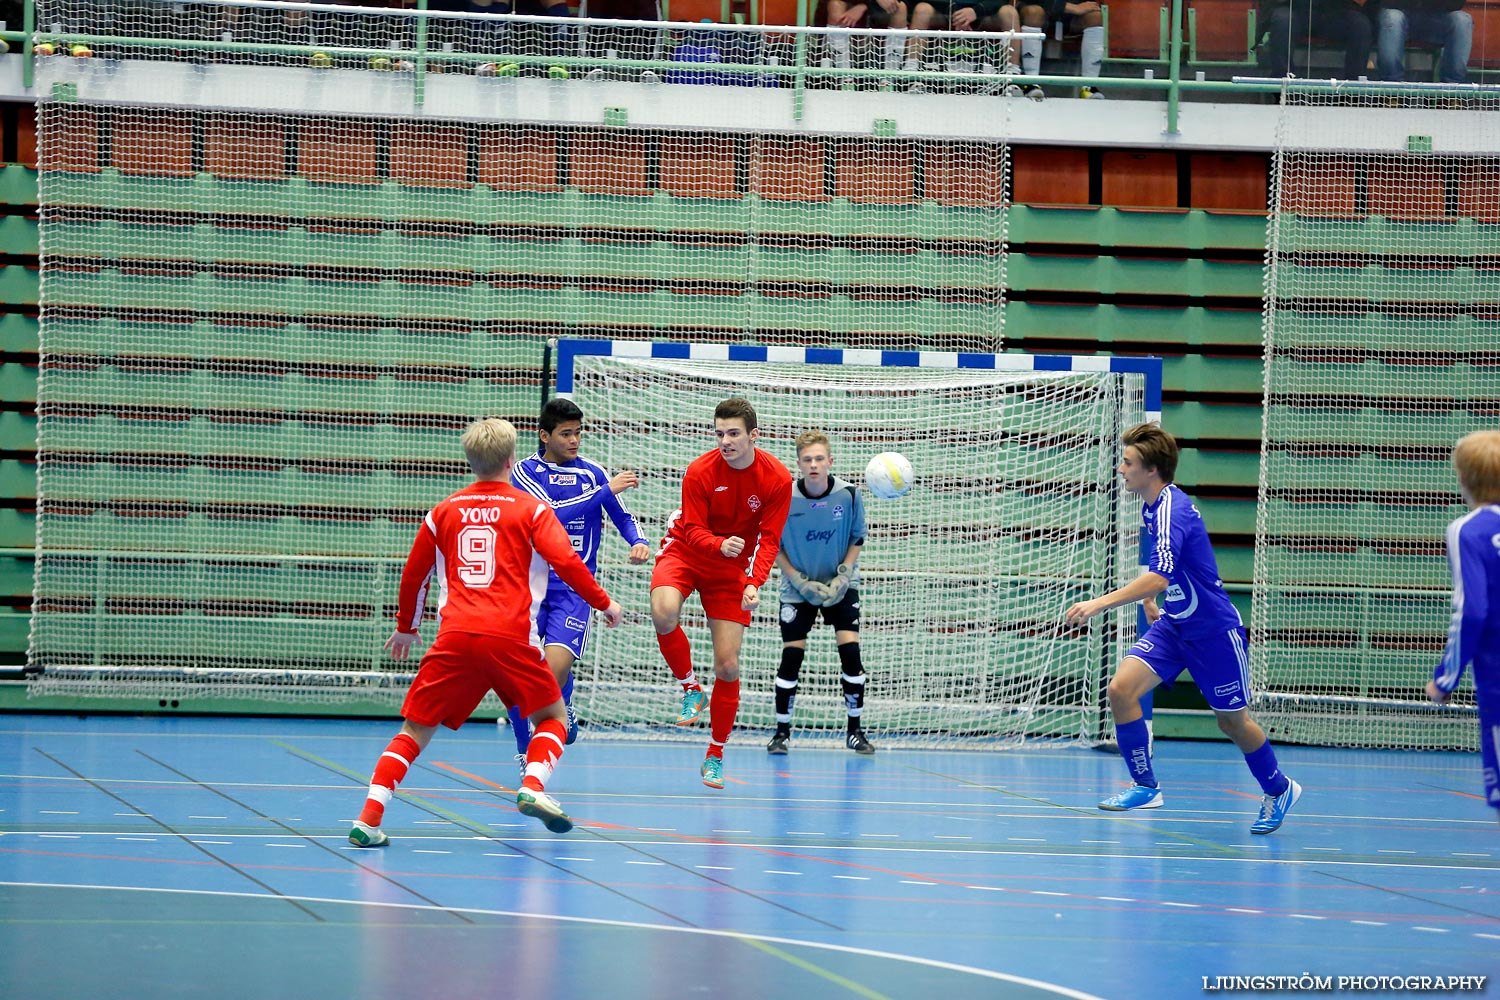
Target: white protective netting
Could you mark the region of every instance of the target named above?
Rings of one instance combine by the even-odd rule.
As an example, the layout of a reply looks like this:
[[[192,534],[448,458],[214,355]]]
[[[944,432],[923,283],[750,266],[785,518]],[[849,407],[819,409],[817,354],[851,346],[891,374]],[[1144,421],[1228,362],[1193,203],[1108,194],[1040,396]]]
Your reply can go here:
[[[38,6],[38,73],[42,300],[38,399],[39,513],[31,652],[35,693],[288,699],[397,698],[406,675],[381,659],[400,565],[422,512],[466,479],[455,436],[473,416],[505,415],[529,434],[537,409],[542,343],[557,336],[993,351],[1000,347],[1005,265],[1006,104],[989,76],[947,72],[941,95],[878,94],[879,101],[936,101],[928,132],[877,137],[867,106],[857,135],[836,112],[861,98],[819,67],[824,35],[740,28],[697,37],[685,25],[583,23],[294,4],[42,1]],[[894,86],[869,35],[853,50],[852,87]],[[686,70],[673,55],[690,45],[717,47],[744,72]],[[957,127],[979,120],[986,136]]]
[[[680,504],[680,471],[712,446],[712,407],[732,394],[746,397],[757,407],[763,448],[794,468],[796,434],[822,428],[831,438],[835,474],[860,484],[865,463],[875,453],[898,450],[912,460],[919,482],[909,497],[887,502],[863,492],[869,534],[860,561],[863,658],[868,676],[863,726],[880,745],[997,745],[1037,736],[1093,741],[1103,734],[1102,684],[1133,634],[1134,612],[1103,616],[1084,631],[1061,627],[1067,605],[1111,589],[1133,576],[1140,507],[1120,490],[1116,473],[1121,429],[1142,419],[1142,378],[1109,374],[1014,373],[836,366],[582,358],[571,397],[585,410],[585,453],[611,469],[638,469],[643,485],[627,497],[648,535],[660,539],[668,514]],[[626,626],[595,630],[578,676],[575,705],[595,730],[640,734],[634,723],[670,721],[679,697],[657,648],[649,616],[649,567],[629,566],[623,542],[605,538],[599,578],[631,611]],[[773,681],[781,653],[774,574],[741,652],[741,726],[773,726]],[[809,639],[793,723],[798,734],[843,727],[844,707],[831,629],[820,626]],[[700,677],[710,677],[712,660],[702,609],[692,598],[682,617]],[[653,735],[697,740],[701,736],[667,724]]]
[[[1266,398],[1252,628],[1253,672],[1258,717],[1280,738],[1312,743],[1415,748],[1476,748],[1478,735],[1470,712],[1431,709],[1421,690],[1441,654],[1449,616],[1450,579],[1444,553],[1444,525],[1465,511],[1449,461],[1452,444],[1468,431],[1497,425],[1500,392],[1500,94],[1473,88],[1346,88],[1289,85],[1282,108],[1267,251]],[[1466,682],[1454,701],[1473,710],[1472,690]]]

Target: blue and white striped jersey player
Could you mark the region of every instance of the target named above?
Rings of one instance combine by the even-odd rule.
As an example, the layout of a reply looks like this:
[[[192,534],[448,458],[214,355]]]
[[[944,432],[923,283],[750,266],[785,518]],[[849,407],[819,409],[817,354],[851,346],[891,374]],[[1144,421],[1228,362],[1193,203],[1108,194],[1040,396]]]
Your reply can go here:
[[[573,401],[561,397],[549,400],[539,413],[539,452],[513,465],[511,485],[549,503],[568,533],[573,547],[591,572],[595,572],[603,531],[603,514],[607,512],[622,537],[630,546],[629,563],[642,564],[649,560],[651,551],[647,538],[618,495],[640,484],[635,471],[623,471],[611,478],[601,466],[579,457],[583,412]],[[571,704],[573,664],[583,656],[590,629],[591,607],[550,569],[546,594],[536,611],[537,633],[543,643],[544,654],[557,679],[567,704],[569,745],[577,739],[577,721]],[[520,759],[524,763],[530,737],[530,727],[515,707],[507,707]]]
[[[847,711],[846,747],[862,755],[876,752],[862,728],[865,682],[859,643],[860,609],[857,562],[865,537],[864,506],[855,486],[831,475],[832,458],[829,440],[822,431],[806,431],[796,439],[797,463],[801,477],[792,490],[790,507],[776,562],[781,571],[780,598],[780,625],[783,641],[782,656],[775,683],[776,730],[766,748],[769,754],[786,754],[800,669],[805,655],[806,640],[819,615],[832,627],[841,667],[841,684]]]
[[[1128,584],[1101,597],[1074,604],[1064,613],[1067,623],[1080,623],[1101,612],[1142,600],[1149,626],[1123,659],[1107,690],[1121,755],[1135,784],[1098,804],[1101,809],[1115,811],[1156,808],[1164,801],[1154,773],[1149,731],[1142,717],[1140,698],[1160,684],[1170,684],[1187,669],[1214,711],[1220,729],[1234,742],[1263,791],[1261,811],[1250,829],[1253,834],[1268,834],[1278,829],[1301,794],[1301,787],[1281,772],[1272,746],[1247,709],[1250,698],[1247,634],[1237,610],[1225,594],[1204,522],[1187,495],[1173,483],[1180,452],[1176,439],[1153,422],[1132,427],[1121,437],[1125,448],[1119,469],[1125,489],[1141,498],[1149,553],[1146,571]],[[1160,608],[1154,598],[1165,591]]]
[[[1454,448],[1452,459],[1469,513],[1453,521],[1446,530],[1446,545],[1453,585],[1452,614],[1445,654],[1425,688],[1430,699],[1447,704],[1470,662],[1479,714],[1481,758],[1486,802],[1500,814],[1500,431],[1480,431],[1465,436]]]

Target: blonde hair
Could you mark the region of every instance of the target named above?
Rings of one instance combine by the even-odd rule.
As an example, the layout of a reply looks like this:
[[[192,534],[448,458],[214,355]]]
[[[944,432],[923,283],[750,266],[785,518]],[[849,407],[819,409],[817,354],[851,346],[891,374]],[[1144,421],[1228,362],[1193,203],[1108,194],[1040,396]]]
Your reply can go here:
[[[795,450],[798,458],[806,448],[816,444],[821,444],[828,450],[831,457],[831,444],[825,433],[819,430],[808,430],[800,434],[795,440]]]
[[[1470,433],[1458,441],[1452,452],[1452,462],[1460,483],[1471,500],[1477,503],[1500,503],[1500,430],[1487,430]]]
[[[477,420],[470,424],[462,435],[461,443],[470,467],[477,480],[495,480],[514,456],[517,434],[515,427],[504,419],[490,417]]]

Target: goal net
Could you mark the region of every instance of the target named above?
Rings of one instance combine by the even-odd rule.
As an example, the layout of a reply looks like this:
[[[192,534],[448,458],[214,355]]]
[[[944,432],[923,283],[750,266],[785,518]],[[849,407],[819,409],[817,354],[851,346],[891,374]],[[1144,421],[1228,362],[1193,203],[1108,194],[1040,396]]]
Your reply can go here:
[[[1314,743],[1415,748],[1476,748],[1469,682],[1454,697],[1462,710],[1433,711],[1421,690],[1441,655],[1450,612],[1450,578],[1444,554],[1444,527],[1465,510],[1448,458],[1454,442],[1468,431],[1494,426],[1500,405],[1500,101],[1492,90],[1414,86],[1386,88],[1291,85],[1285,93],[1279,128],[1267,257],[1265,427],[1259,500],[1252,635],[1256,714],[1278,738]]]
[[[916,467],[917,485],[905,499],[883,501],[862,490],[869,536],[860,556],[861,646],[867,677],[863,727],[881,745],[993,745],[1035,736],[1095,741],[1103,734],[1102,683],[1134,633],[1134,612],[1103,616],[1085,630],[1061,626],[1066,606],[1114,587],[1136,574],[1139,509],[1118,486],[1119,432],[1145,417],[1148,371],[1159,395],[1159,369],[1146,362],[1123,362],[1113,371],[1096,359],[1050,359],[1054,364],[1089,363],[1092,370],[1041,371],[1046,362],[1024,356],[982,356],[989,365],[1027,366],[1027,370],[960,368],[953,356],[906,363],[947,364],[946,368],[880,366],[880,352],[715,350],[703,345],[583,345],[612,354],[561,354],[558,383],[585,411],[585,451],[606,467],[637,469],[643,484],[626,498],[649,535],[659,538],[680,499],[680,474],[691,461],[713,447],[712,410],[718,401],[738,394],[757,407],[762,447],[794,469],[795,437],[807,429],[822,429],[831,439],[835,474],[858,485],[871,455],[898,450]],[[639,723],[671,721],[678,693],[658,651],[649,615],[649,568],[628,565],[624,543],[602,544],[599,577],[630,611],[624,627],[595,630],[577,677],[575,705],[590,725],[639,736]],[[781,649],[774,574],[741,651],[741,726],[769,728],[774,724],[772,691]],[[832,631],[818,628],[809,638],[793,722],[798,736],[844,727],[844,706]],[[700,606],[690,599],[683,620],[701,677],[711,675],[711,650]],[[699,738],[669,724],[653,731],[663,737]]]
[[[467,478],[455,436],[476,415],[507,416],[529,436],[535,420],[543,343],[556,336],[992,351],[1001,345],[1005,272],[1006,99],[979,93],[995,80],[951,72],[937,96],[880,94],[881,114],[906,123],[893,134],[868,112],[851,125],[844,75],[860,90],[892,85],[863,35],[847,66],[821,67],[827,32],[649,23],[580,22],[303,4],[39,0],[37,68],[41,269],[37,556],[30,652],[34,693],[181,699],[396,700],[406,676],[381,658],[401,562],[423,512]],[[692,46],[711,47],[743,72],[685,70]]]

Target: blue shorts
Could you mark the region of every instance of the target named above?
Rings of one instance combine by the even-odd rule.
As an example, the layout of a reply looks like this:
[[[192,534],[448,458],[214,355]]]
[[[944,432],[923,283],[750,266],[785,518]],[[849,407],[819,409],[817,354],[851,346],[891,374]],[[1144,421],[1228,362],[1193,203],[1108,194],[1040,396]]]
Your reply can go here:
[[[1216,711],[1227,712],[1247,709],[1250,696],[1247,630],[1241,626],[1202,636],[1184,637],[1174,621],[1163,616],[1141,636],[1126,654],[1144,661],[1168,686],[1185,670],[1189,672],[1211,707]]]
[[[592,608],[586,601],[566,586],[553,586],[548,589],[546,596],[538,607],[537,622],[538,633],[544,645],[562,645],[569,649],[576,660],[582,659],[590,631]]]

